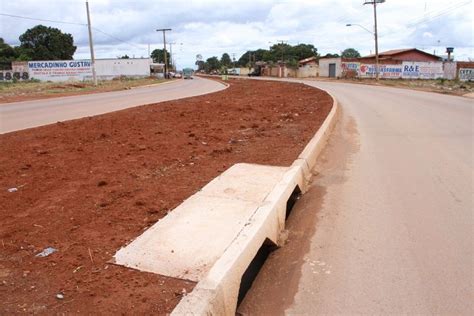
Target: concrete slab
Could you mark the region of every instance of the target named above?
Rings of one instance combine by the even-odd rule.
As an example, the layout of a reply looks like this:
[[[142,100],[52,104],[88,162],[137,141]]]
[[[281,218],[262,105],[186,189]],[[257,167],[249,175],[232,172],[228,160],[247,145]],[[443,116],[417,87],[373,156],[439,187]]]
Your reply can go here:
[[[193,281],[200,281],[207,273],[230,245],[276,185],[280,182],[289,168],[248,164],[236,164],[206,185],[203,189],[186,200],[168,215],[150,228],[130,244],[117,252],[114,257],[116,263],[122,265],[140,270]]]

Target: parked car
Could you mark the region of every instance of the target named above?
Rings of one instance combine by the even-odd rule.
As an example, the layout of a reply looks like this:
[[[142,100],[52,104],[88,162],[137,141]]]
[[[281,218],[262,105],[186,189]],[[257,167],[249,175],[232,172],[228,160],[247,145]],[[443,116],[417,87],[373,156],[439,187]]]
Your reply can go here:
[[[174,76],[174,78],[182,78],[182,75],[179,73],[175,73]]]
[[[261,75],[259,71],[254,70],[254,71],[249,73],[248,76],[250,77],[255,76],[259,76]]]
[[[249,77],[254,76],[261,76],[261,72],[262,68],[261,66],[256,66],[256,67],[253,71],[248,74]]]

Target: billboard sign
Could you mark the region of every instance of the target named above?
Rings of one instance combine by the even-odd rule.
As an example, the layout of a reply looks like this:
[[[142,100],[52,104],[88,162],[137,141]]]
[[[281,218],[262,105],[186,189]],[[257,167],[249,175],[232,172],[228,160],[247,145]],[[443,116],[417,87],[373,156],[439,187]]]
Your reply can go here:
[[[92,78],[92,66],[90,60],[58,60],[54,61],[32,61],[28,62],[29,78],[36,79],[43,81],[66,81],[70,80],[79,81]]]
[[[402,74],[402,65],[393,64],[395,65],[379,65],[379,77],[387,79],[396,79],[401,78]],[[376,70],[376,64],[361,64],[359,73],[360,77],[371,78],[375,78]]]
[[[403,62],[403,72],[402,77],[405,79],[435,79],[444,77],[443,63],[439,62]]]
[[[355,75],[359,75],[360,71],[360,63],[358,62],[342,62],[341,65],[343,75],[354,71]]]
[[[342,61],[341,66],[343,70],[343,71],[352,70],[358,72],[360,67],[360,63],[358,62],[343,62]]]

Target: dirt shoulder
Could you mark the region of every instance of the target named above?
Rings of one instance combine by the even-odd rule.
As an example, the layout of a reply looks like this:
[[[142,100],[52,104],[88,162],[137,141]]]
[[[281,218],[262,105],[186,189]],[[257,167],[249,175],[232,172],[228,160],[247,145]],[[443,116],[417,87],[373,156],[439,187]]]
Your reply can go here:
[[[130,89],[136,87],[164,83],[168,80],[153,78],[131,79],[124,78],[115,80],[99,81],[98,86],[94,86],[92,82],[57,83],[51,82],[39,82],[29,81],[12,83],[6,82],[0,83],[0,104],[5,103],[32,100],[86,94],[115,91]]]
[[[410,89],[414,90],[439,93],[444,94],[469,97],[474,91],[474,82],[463,82],[455,80],[446,80],[442,79],[432,80],[418,80],[396,79],[388,79],[376,81],[375,79],[340,79],[318,78],[304,78],[307,80],[353,83],[358,84],[372,85],[392,87]]]
[[[332,99],[324,92],[301,84],[247,80],[231,80],[229,89],[209,95],[143,106],[112,113],[1,135],[2,154],[0,158],[0,214],[2,221],[0,228],[0,314],[25,313],[161,314],[170,312],[185,293],[192,290],[194,283],[108,264],[114,253],[219,174],[235,163],[244,162],[274,165],[290,165],[324,121],[332,106]],[[44,258],[35,256],[47,247],[54,247],[58,251]],[[17,188],[17,192],[8,192],[9,188]]]

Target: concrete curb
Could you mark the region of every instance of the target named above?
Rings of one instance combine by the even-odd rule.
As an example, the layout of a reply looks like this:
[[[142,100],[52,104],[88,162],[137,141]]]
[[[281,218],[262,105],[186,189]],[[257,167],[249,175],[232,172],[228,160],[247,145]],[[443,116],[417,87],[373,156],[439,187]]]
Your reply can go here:
[[[275,186],[264,202],[255,212],[223,254],[216,262],[206,276],[199,282],[191,293],[183,298],[170,315],[235,315],[241,278],[262,245],[269,240],[276,245],[280,245],[280,233],[285,229],[286,205],[297,185],[303,193],[307,190],[307,185],[311,177],[311,171],[315,164],[318,157],[325,145],[332,129],[336,122],[339,109],[336,99],[331,95],[333,102],[333,107],[321,127],[307,145],[303,151],[285,174],[281,181]]]
[[[179,80],[177,79],[172,79],[174,80],[166,81],[158,83],[151,84],[139,86],[135,86],[128,88],[131,89],[136,89],[141,88],[152,87],[167,84],[173,83]]]

